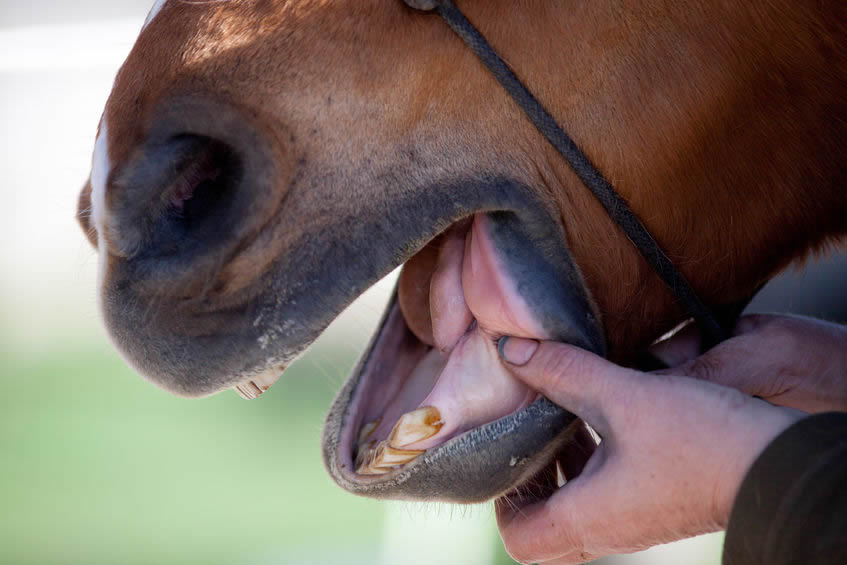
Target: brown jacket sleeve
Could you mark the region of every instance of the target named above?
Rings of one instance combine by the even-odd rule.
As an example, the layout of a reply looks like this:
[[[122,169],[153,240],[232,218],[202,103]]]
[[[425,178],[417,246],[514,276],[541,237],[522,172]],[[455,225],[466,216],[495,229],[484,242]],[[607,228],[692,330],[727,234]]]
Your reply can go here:
[[[774,440],[756,460],[743,481],[732,510],[726,534],[723,556],[723,565],[765,565],[847,564],[847,413],[826,413],[808,417],[795,423]]]

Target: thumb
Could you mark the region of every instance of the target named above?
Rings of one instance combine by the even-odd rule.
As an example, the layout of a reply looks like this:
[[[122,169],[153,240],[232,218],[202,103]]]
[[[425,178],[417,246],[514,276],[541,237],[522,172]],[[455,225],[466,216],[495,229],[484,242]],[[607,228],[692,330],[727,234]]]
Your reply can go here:
[[[620,403],[615,400],[627,397],[632,385],[632,379],[638,376],[632,371],[618,366],[590,352],[571,345],[555,342],[540,342],[533,340],[503,336],[498,343],[498,351],[505,364],[516,377],[554,402],[585,420],[604,438],[612,432],[609,426],[610,410]]]

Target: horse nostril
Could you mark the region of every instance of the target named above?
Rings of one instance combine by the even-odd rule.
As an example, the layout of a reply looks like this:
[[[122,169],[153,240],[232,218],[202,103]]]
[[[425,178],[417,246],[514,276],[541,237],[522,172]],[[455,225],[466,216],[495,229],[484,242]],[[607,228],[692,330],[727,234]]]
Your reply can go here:
[[[235,151],[225,143],[205,136],[178,134],[161,142],[145,144],[116,176],[110,188],[113,192],[109,238],[116,254],[129,258],[145,257],[150,258],[178,255],[182,259],[212,247],[216,242],[226,238],[232,207],[242,175],[242,163]]]
[[[213,240],[223,236],[227,225],[227,213],[241,176],[241,166],[233,151],[224,144],[209,138],[193,136],[178,136],[171,140],[171,144],[177,144],[180,148],[179,158],[170,164],[171,178],[160,200],[164,210],[154,223],[149,254],[158,255],[186,251],[199,244],[208,245]]]

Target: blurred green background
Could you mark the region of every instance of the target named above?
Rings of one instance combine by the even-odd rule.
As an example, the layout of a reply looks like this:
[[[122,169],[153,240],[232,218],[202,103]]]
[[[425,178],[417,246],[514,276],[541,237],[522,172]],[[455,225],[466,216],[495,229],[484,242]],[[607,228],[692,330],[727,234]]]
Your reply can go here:
[[[510,563],[497,537],[491,507],[460,508],[442,505],[391,504],[354,497],[332,484],[320,459],[320,429],[331,400],[374,329],[392,281],[384,282],[364,297],[263,397],[250,403],[229,392],[201,400],[178,399],[158,390],[128,369],[108,342],[100,324],[95,295],[97,258],[74,221],[77,194],[88,173],[96,126],[117,69],[132,44],[153,1],[45,0],[22,3],[0,2],[0,167],[4,205],[0,210],[0,484],[0,564],[121,564],[436,563]]]
[[[77,194],[88,173],[96,126],[116,70],[130,48],[151,4],[150,0],[102,1],[36,0],[0,3],[0,167],[4,207],[0,208],[0,500],[0,564],[121,564],[444,563],[484,564],[511,563],[498,539],[491,506],[466,507],[380,502],[357,498],[336,488],[323,469],[319,448],[321,422],[334,394],[370,335],[391,285],[390,279],[365,294],[264,397],[247,403],[231,392],[200,400],[182,400],[162,392],[132,373],[110,346],[98,320],[95,292],[97,259],[73,220]],[[831,276],[803,273],[782,279],[757,302],[763,310],[785,306],[827,313],[834,296],[843,295]],[[719,563],[721,536],[714,534],[603,563]],[[820,278],[816,293],[800,293],[811,277]],[[844,257],[829,262],[843,270]]]

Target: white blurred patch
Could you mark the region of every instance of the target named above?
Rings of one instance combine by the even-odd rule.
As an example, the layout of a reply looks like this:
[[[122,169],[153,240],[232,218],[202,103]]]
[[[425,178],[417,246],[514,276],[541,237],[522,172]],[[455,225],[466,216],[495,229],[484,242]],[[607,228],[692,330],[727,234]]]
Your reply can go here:
[[[142,22],[140,18],[0,29],[0,122],[4,129],[0,141],[0,170],[3,174],[0,195],[5,205],[0,212],[0,338],[5,346],[29,352],[74,348],[73,342],[86,341],[108,349],[97,311],[97,253],[92,249],[75,219],[78,193],[91,172],[96,129],[118,67],[130,51]]]
[[[157,16],[159,12],[167,1],[168,0],[156,0],[149,13],[143,25],[142,30],[147,27],[152,20]]]
[[[92,22],[0,29],[0,72],[17,71],[33,72],[102,69],[114,73],[128,53],[138,34],[139,19],[121,19]],[[42,75],[45,79],[52,78]]]
[[[387,505],[384,526],[384,540],[382,560],[383,565],[428,565],[446,563],[455,563],[465,565],[489,565],[494,562],[496,544],[492,505],[465,507],[453,505],[426,505],[394,502]],[[438,509],[434,514],[432,508]]]
[[[91,177],[91,213],[92,221],[98,233],[98,240],[102,237],[104,222],[106,185],[111,168],[108,152],[108,128],[106,118],[103,117],[101,123],[98,136],[95,142],[92,164]]]
[[[97,232],[97,236],[99,252],[98,271],[98,288],[102,286],[102,279],[105,269],[105,259],[107,255],[104,249],[103,240],[105,221],[105,198],[106,186],[111,168],[108,147],[108,128],[105,115],[100,124],[99,133],[95,142],[90,180],[92,189],[91,194],[91,220]]]
[[[595,562],[596,565],[712,565],[720,564],[724,533],[716,533],[703,535],[663,545],[656,546],[647,550],[633,554],[608,557]]]

